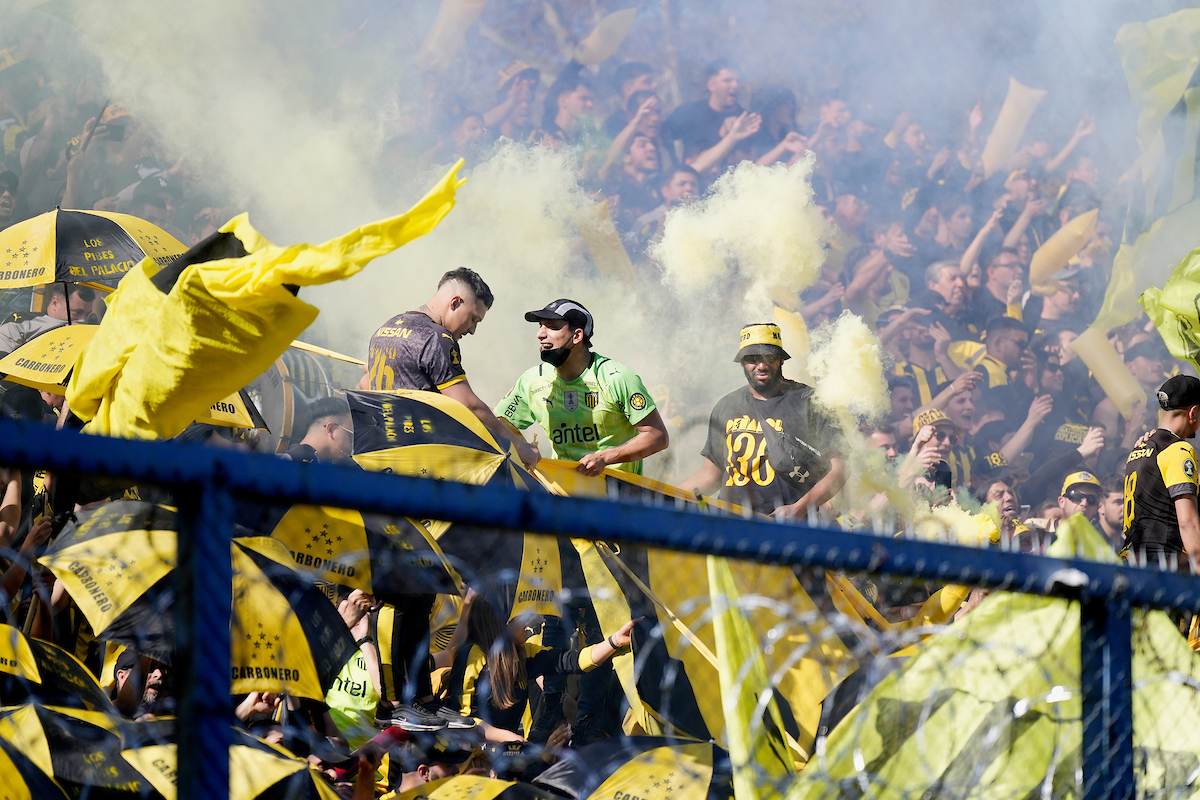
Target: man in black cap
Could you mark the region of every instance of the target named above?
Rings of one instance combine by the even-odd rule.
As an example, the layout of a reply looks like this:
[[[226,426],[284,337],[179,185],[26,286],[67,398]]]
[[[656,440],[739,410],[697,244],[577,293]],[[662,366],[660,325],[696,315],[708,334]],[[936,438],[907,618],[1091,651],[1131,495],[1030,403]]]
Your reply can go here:
[[[590,345],[595,326],[591,314],[579,302],[561,298],[540,309],[525,313],[526,321],[538,323],[537,336],[541,363],[522,374],[511,391],[495,406],[496,415],[520,431],[539,423],[551,439],[552,457],[579,462],[578,471],[595,477],[607,466],[642,475],[642,459],[668,447],[668,431],[640,377],[623,364],[593,352]]]
[[[399,793],[403,793],[429,782],[457,775],[472,753],[472,742],[445,732],[440,732],[432,736],[410,740],[399,746],[394,763],[389,765],[389,790]],[[390,777],[397,774],[397,766],[401,771],[397,777]]]
[[[1167,380],[1157,392],[1157,399],[1164,413],[1159,427],[1141,439],[1130,453],[1126,462],[1124,492],[1125,513],[1124,518],[1125,555],[1147,565],[1188,571],[1187,560],[1180,557],[1185,553],[1195,566],[1200,555],[1200,516],[1197,511],[1197,454],[1188,440],[1194,438],[1200,426],[1200,379],[1186,375],[1178,375]]]
[[[706,460],[699,471],[678,485],[685,490],[708,493],[722,486],[721,498],[760,513],[771,513],[780,518],[804,520],[809,513],[837,493],[845,482],[844,460],[841,454],[836,424],[813,405],[811,387],[783,378],[782,362],[790,357],[782,347],[781,328],[768,322],[743,326],[736,361],[742,365],[749,386],[726,395],[715,405],[710,418],[708,439],[702,454]]]
[[[7,228],[16,221],[16,201],[19,182],[16,174],[10,171],[2,171],[0,175],[0,230]]]

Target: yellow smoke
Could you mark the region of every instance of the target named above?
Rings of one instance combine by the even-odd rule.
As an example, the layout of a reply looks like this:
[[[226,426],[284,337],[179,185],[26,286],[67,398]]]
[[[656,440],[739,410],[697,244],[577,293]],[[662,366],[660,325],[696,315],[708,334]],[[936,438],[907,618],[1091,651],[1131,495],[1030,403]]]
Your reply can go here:
[[[824,257],[824,245],[828,238],[828,227],[813,202],[813,191],[810,182],[815,156],[811,153],[791,167],[777,164],[766,168],[746,161],[717,180],[708,194],[694,204],[676,207],[668,213],[662,239],[651,252],[662,266],[668,283],[688,292],[701,292],[718,286],[726,292],[732,280],[744,299],[744,311],[765,319],[769,310],[772,289],[801,292],[817,279]]]

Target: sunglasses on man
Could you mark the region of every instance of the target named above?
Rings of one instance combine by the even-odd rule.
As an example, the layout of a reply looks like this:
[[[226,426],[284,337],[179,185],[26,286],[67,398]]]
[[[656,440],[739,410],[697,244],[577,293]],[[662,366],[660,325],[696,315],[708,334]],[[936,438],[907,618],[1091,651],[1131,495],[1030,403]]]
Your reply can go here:
[[[1068,490],[1064,496],[1070,501],[1078,504],[1082,504],[1086,502],[1095,507],[1099,505],[1100,501],[1099,495],[1095,493],[1072,488]]]

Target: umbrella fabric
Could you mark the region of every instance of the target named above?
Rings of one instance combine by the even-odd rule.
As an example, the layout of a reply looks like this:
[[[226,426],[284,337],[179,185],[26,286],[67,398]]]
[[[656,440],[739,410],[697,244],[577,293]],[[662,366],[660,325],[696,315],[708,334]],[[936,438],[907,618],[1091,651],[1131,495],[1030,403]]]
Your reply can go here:
[[[11,226],[0,232],[0,254],[4,255],[0,269],[0,289],[18,288],[57,282],[114,282],[147,257],[163,267],[187,248],[168,233],[146,221],[130,215],[96,211],[56,209]]]
[[[430,782],[402,793],[390,793],[384,796],[384,800],[560,800],[561,795],[546,790],[527,783],[511,782],[475,775],[459,775]]]
[[[41,769],[29,758],[4,739],[0,739],[0,800],[66,800],[67,796],[48,774]]]
[[[256,691],[286,692],[293,695],[322,701],[343,667],[356,650],[353,637],[335,607],[321,591],[286,563],[292,560],[282,543],[268,537],[235,538],[232,552],[234,576],[231,654],[232,694],[241,694]]]
[[[538,478],[526,471],[510,451],[508,439],[494,437],[472,413],[459,402],[433,392],[399,390],[394,392],[346,392],[354,423],[354,461],[370,470],[481,485],[502,485],[537,492],[548,491]],[[491,529],[421,519],[464,579],[508,615],[532,614],[561,615],[557,600],[562,587],[562,554],[572,550],[569,541],[532,533],[519,536]]]
[[[229,748],[230,800],[337,800],[339,796],[323,777],[314,771],[306,760],[299,759],[283,748],[270,744],[236,727],[232,729],[232,743]],[[172,718],[161,718],[125,726],[122,731],[123,747],[121,754],[166,800],[175,800],[177,793],[177,773],[176,720]]]
[[[174,569],[176,562],[176,514],[171,510],[141,501],[117,501],[79,512],[75,523],[64,530],[40,560],[60,579],[99,637],[116,642],[159,661],[170,663],[174,641]],[[291,556],[279,541],[265,537],[236,538],[231,548],[233,571],[233,609],[231,626],[233,693],[271,691],[322,700],[354,648],[352,636],[335,608],[318,588],[293,568]]]
[[[0,709],[0,739],[22,754],[72,794],[77,794],[80,787],[93,787],[131,793],[152,792],[152,787],[119,753],[119,732],[123,721],[117,717],[98,712],[60,707],[30,704]]]
[[[732,796],[732,783],[728,753],[711,743],[685,739],[647,736],[610,738],[576,750],[534,779],[534,784],[547,787],[576,798],[608,798],[628,796],[651,800],[667,800],[671,798],[719,798]]]
[[[99,325],[76,324],[57,327],[33,339],[0,360],[0,378],[55,395],[63,395],[79,355],[97,333]],[[196,418],[198,422],[231,427],[267,429],[266,423],[243,389],[215,403]]]
[[[88,422],[85,431],[127,438],[169,438],[176,435],[214,402],[249,384],[269,367],[316,318],[318,309],[297,299],[298,287],[322,284],[351,277],[373,260],[432,230],[453,206],[461,161],[408,213],[366,225],[321,245],[299,244],[288,247],[274,246],[252,227],[246,214],[239,215],[160,272],[145,260],[130,271],[107,301],[109,310],[72,376],[67,395],[72,411]]]
[[[283,543],[301,569],[315,571],[320,581],[354,588],[384,598],[395,595],[437,593],[454,594],[458,592],[459,580],[431,533],[420,523],[407,518],[390,518],[339,508],[296,505],[287,510],[271,532],[271,536]]]
[[[0,705],[11,706],[34,700],[55,705],[82,705],[89,710],[116,713],[105,693],[89,670],[71,654],[55,645],[25,635],[18,629],[12,626],[0,624]]]
[[[104,504],[77,513],[75,522],[68,524],[39,560],[63,583],[98,637],[121,643],[136,652],[169,664],[174,642],[173,610],[175,595],[173,572],[176,562],[176,513],[166,508],[142,501],[124,500]]]

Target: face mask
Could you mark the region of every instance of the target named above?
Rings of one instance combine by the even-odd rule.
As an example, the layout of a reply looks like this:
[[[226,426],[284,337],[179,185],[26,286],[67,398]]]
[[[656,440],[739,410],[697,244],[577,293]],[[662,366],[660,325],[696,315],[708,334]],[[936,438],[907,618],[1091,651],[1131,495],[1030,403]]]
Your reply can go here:
[[[556,368],[561,367],[569,357],[574,346],[565,346],[565,347],[543,350],[539,353],[541,361],[547,363]]]

